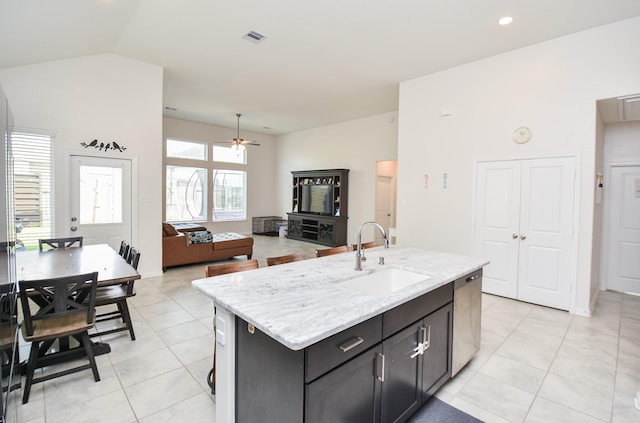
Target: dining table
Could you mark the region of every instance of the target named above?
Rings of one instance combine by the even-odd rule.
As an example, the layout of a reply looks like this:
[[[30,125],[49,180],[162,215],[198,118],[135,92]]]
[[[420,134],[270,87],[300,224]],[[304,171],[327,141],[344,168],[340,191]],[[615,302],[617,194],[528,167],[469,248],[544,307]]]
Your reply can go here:
[[[122,283],[127,281],[140,279],[141,275],[122,257],[109,244],[97,244],[95,245],[86,245],[81,247],[57,248],[41,252],[37,250],[20,251],[16,253],[17,272],[18,280],[34,280],[56,278],[98,271],[98,286],[102,286]]]
[[[122,257],[109,244],[97,244],[95,245],[85,245],[81,247],[57,248],[44,251],[34,250],[20,251],[16,252],[16,270],[18,281],[25,280],[36,280],[56,278],[98,271],[98,287],[123,283],[129,281],[140,279],[141,277],[137,270]],[[104,342],[94,342],[94,352],[96,356],[111,352],[109,344]],[[83,349],[76,348],[78,356],[83,354]],[[67,359],[71,354],[66,354]]]

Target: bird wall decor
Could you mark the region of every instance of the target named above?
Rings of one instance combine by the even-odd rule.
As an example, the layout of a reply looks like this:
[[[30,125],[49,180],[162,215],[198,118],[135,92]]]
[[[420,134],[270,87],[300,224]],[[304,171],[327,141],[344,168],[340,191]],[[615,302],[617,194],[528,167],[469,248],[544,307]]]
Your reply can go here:
[[[79,144],[85,148],[92,147],[106,152],[110,150],[116,150],[122,152],[126,150],[126,147],[120,145],[114,141],[110,143],[106,143],[100,142],[96,139],[88,143],[82,142]]]

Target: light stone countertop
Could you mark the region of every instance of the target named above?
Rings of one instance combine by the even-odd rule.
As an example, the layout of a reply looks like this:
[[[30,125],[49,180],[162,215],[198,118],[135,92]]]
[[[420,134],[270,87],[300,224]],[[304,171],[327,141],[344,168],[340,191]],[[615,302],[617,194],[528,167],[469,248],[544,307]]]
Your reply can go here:
[[[458,255],[391,246],[388,250],[381,247],[365,250],[367,259],[362,265],[363,271],[355,271],[355,252],[317,258],[193,281],[192,285],[214,301],[217,307],[222,307],[243,319],[292,350],[300,350],[328,337],[446,284],[487,264],[487,260]],[[426,275],[430,278],[383,297],[369,295],[340,285],[340,282],[392,267]],[[385,265],[379,265],[377,259],[382,255],[385,259]]]

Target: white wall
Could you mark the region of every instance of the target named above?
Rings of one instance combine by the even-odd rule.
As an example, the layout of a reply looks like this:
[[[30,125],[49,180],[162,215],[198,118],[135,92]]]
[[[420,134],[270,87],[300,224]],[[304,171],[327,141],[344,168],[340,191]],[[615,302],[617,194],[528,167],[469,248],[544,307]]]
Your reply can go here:
[[[400,85],[398,159],[399,163],[398,238],[401,244],[466,254],[470,253],[472,237],[472,198],[474,179],[473,171],[476,160],[567,154],[578,154],[580,166],[579,171],[578,261],[576,293],[573,311],[587,313],[593,292],[591,285],[591,261],[596,143],[596,100],[640,91],[640,57],[637,53],[637,41],[640,37],[640,18],[634,18],[517,50],[405,82]],[[511,141],[513,131],[520,126],[532,128],[533,138],[528,144],[518,145]],[[442,175],[448,173],[448,189],[442,189]],[[453,115],[440,117],[442,108],[450,108]],[[430,174],[429,189],[424,188],[424,174]]]
[[[358,228],[365,221],[374,220],[375,214],[376,162],[382,160],[395,160],[397,156],[397,112],[390,112],[364,118],[284,135],[277,137],[276,178],[278,197],[277,209],[279,214],[286,218],[286,213],[291,211],[291,194],[292,178],[291,171],[343,168],[350,169],[349,178],[349,200],[348,243],[355,242]]]
[[[275,140],[274,136],[243,131],[241,127],[241,137],[259,142],[261,146],[247,146],[247,220],[233,222],[209,223],[204,225],[213,232],[234,232],[248,234],[252,233],[252,216],[272,216],[276,207],[275,176],[276,172],[274,167],[275,155]],[[227,142],[236,137],[236,129],[221,127],[193,121],[164,117],[164,137],[188,141],[195,141],[208,142],[213,141]]]
[[[67,158],[69,153],[88,153],[79,143],[95,139],[115,141],[128,148],[123,154],[113,152],[113,156],[137,159],[137,186],[133,188],[139,195],[134,200],[137,213],[134,217],[134,232],[132,241],[142,252],[139,270],[145,277],[161,273],[161,262],[162,160],[162,104],[163,70],[159,67],[111,54],[105,54],[19,67],[0,69],[0,84],[4,87],[12,107],[16,127],[47,130],[56,133],[55,142],[55,236],[70,236],[69,227],[68,167]],[[144,194],[148,201],[139,200]]]

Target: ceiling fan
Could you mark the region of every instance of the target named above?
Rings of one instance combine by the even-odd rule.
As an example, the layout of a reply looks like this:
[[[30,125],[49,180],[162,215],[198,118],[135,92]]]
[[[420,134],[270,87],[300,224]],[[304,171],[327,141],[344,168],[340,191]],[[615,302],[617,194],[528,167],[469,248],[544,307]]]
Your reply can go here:
[[[236,137],[232,139],[231,144],[231,148],[234,150],[240,150],[238,151],[244,150],[246,145],[260,146],[258,142],[250,140],[245,140],[240,138],[239,131],[239,121],[242,114],[236,114],[237,120],[237,132]]]

